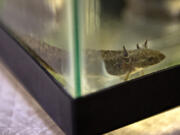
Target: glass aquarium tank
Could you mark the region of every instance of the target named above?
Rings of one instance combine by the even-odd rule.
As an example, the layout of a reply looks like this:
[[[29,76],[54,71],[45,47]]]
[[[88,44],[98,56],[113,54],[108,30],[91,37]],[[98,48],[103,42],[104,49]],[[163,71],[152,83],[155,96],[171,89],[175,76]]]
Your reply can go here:
[[[180,0],[149,0],[148,2],[145,0],[112,0],[111,2],[107,0],[32,0],[0,0],[0,21],[21,44],[42,66],[46,70],[60,83],[64,86],[67,91],[75,98],[99,91],[111,86],[131,80],[176,65],[180,64],[180,54],[179,56],[180,44],[179,34],[180,28]]]
[[[0,0],[0,21],[21,44],[41,65],[47,71],[75,98],[99,91],[114,85],[128,81],[176,65],[180,63],[180,57],[179,53],[180,45],[179,33],[180,29],[180,0],[151,0],[147,2],[146,0],[113,0],[110,2],[107,0],[36,0]]]
[[[180,0],[78,0],[0,0],[0,55],[15,74],[28,90],[38,101],[41,105],[56,122],[69,135],[85,135],[101,134],[153,115],[176,106],[179,102],[179,86],[176,81],[180,73],[180,40],[179,36],[180,28]]]

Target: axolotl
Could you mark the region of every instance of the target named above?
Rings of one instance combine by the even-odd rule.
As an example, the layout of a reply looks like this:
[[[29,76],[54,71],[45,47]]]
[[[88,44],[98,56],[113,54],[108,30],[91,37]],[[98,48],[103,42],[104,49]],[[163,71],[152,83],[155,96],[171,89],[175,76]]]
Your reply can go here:
[[[127,50],[125,46],[123,46],[123,50],[121,51],[101,51],[101,55],[104,61],[107,72],[112,75],[122,75],[126,74],[124,80],[128,80],[130,74],[137,71],[142,70],[147,67],[160,63],[165,57],[165,55],[161,52],[157,50],[149,49],[147,43],[148,43],[147,39],[141,48],[137,42],[136,48],[137,46],[137,48],[133,50]]]
[[[85,70],[87,74],[98,74],[98,72],[101,72],[102,68],[102,62],[103,64],[105,69],[108,74],[118,76],[125,75],[125,76],[124,80],[128,80],[130,74],[136,72],[140,69],[143,69],[152,65],[159,63],[165,58],[164,54],[157,50],[149,49],[147,43],[148,45],[148,43],[147,39],[141,48],[138,43],[136,46],[136,49],[132,50],[127,50],[125,46],[124,45],[122,50],[100,50],[86,49],[84,55],[84,60]],[[49,45],[46,43],[30,37],[22,37],[23,41],[27,44],[28,44],[28,49],[31,53],[33,50],[33,55],[44,63],[43,65],[45,65],[51,69],[55,72],[60,73],[64,73],[68,71],[71,66],[69,65],[70,60],[69,59],[70,56],[67,50],[65,50]]]

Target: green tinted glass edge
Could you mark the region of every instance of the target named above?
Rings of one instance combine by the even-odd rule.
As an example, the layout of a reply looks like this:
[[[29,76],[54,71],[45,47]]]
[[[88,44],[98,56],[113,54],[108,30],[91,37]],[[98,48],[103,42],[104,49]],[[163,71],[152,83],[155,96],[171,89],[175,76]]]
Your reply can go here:
[[[74,48],[74,71],[75,77],[74,75],[75,83],[75,95],[76,97],[80,97],[81,95],[81,61],[80,57],[81,59],[80,51],[81,47],[80,49],[79,34],[79,9],[78,11],[79,6],[78,4],[79,0],[73,0],[73,16],[74,22],[73,20],[74,25],[73,23],[74,27],[74,43],[75,41]]]

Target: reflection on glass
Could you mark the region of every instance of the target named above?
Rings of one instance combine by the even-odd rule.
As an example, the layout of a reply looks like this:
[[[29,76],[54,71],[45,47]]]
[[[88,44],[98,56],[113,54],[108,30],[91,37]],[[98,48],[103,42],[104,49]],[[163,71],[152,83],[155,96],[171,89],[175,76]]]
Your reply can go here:
[[[68,31],[72,31],[70,30],[68,25],[70,25],[69,20],[71,14],[69,10],[69,5],[70,7],[69,1],[61,0],[18,0],[0,0],[0,19],[3,24],[10,30],[13,35],[30,54],[47,70],[67,89],[72,96],[75,96],[73,76],[73,71],[70,67],[73,69],[72,60],[71,61],[72,55],[72,47],[71,43],[72,38]]]

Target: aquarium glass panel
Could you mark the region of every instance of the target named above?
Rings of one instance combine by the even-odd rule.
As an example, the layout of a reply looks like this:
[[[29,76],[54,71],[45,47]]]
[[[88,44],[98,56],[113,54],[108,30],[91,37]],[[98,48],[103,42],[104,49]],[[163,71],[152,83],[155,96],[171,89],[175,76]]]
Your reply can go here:
[[[77,97],[79,93],[79,88],[76,92],[77,83],[75,78],[78,73],[75,72],[74,62],[77,60],[74,52],[76,49],[74,33],[74,21],[73,2],[70,0],[0,0],[0,19],[1,23],[6,29],[26,50],[40,65],[52,75],[57,81],[61,83],[66,90],[74,97]]]
[[[90,93],[99,91],[117,84],[123,83],[127,81],[131,81],[133,79],[139,78],[148,74],[154,73],[159,71],[180,64],[180,33],[180,0],[110,0],[79,0],[80,32],[80,37],[82,49],[82,57],[81,61],[82,67],[82,96]]]

